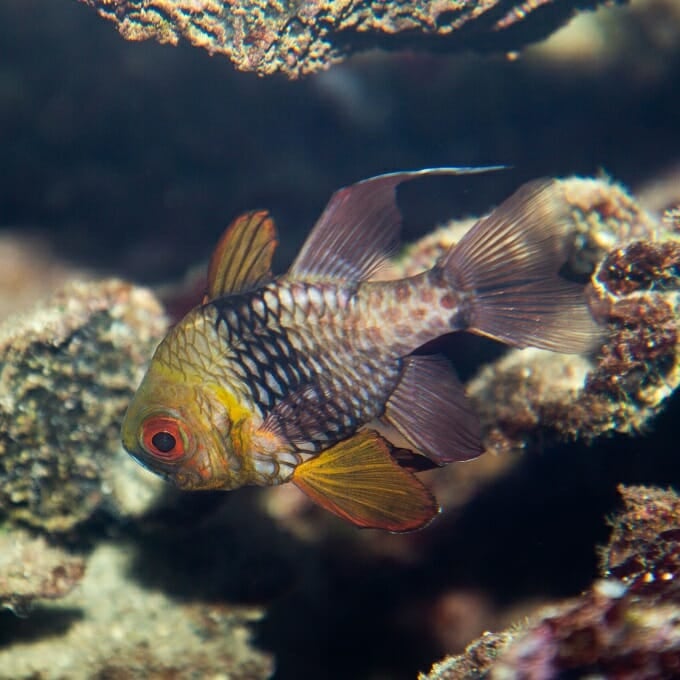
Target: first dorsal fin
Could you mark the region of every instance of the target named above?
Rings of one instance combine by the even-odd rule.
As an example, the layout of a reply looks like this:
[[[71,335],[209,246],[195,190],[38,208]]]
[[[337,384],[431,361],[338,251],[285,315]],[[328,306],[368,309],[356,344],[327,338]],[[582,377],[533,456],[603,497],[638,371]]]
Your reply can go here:
[[[236,218],[225,231],[213,252],[208,269],[208,284],[205,301],[253,289],[261,285],[271,278],[271,260],[277,244],[275,227],[272,219],[266,211],[251,211]]]
[[[371,277],[398,243],[398,235],[401,225],[401,216],[396,201],[396,187],[404,181],[428,175],[456,175],[477,173],[498,169],[498,167],[445,167],[385,174],[370,178],[341,189],[335,192],[314,227],[289,272],[290,278],[338,278],[360,281]]]

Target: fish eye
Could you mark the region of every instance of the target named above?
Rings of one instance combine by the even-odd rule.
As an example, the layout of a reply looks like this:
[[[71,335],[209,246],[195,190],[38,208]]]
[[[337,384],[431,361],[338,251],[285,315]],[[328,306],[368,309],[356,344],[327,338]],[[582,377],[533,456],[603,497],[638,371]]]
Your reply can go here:
[[[152,436],[151,441],[152,445],[161,452],[169,453],[174,449],[177,444],[177,441],[174,435],[166,431],[160,431]]]
[[[144,449],[153,456],[166,462],[174,462],[186,454],[188,439],[180,422],[176,418],[165,416],[151,416],[144,421],[142,425],[141,442]]]

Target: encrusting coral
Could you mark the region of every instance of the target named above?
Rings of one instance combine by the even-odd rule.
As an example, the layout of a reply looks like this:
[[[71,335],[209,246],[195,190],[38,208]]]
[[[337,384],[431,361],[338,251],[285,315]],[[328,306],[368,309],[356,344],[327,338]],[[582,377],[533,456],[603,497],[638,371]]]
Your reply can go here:
[[[420,674],[420,680],[525,679],[529,680],[558,677],[614,677],[623,680],[647,680],[677,677],[680,671],[680,500],[675,492],[643,487],[620,486],[625,508],[612,520],[613,531],[609,544],[602,552],[600,580],[578,598],[544,609],[524,624],[500,634],[487,634],[470,645],[462,655],[448,658],[434,666],[429,674]]]

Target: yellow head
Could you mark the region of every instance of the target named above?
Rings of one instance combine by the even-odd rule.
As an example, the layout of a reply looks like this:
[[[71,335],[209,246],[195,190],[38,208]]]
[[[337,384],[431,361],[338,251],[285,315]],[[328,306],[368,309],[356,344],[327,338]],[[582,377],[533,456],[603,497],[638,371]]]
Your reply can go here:
[[[122,439],[125,449],[142,465],[186,490],[209,489],[231,489],[252,483],[250,467],[243,456],[242,435],[244,421],[243,412],[232,413],[224,386],[215,385],[197,366],[181,337],[186,335],[186,324],[190,323],[193,333],[196,329],[195,320],[186,319],[172,330],[157,349],[148,371],[129,406],[122,425]]]

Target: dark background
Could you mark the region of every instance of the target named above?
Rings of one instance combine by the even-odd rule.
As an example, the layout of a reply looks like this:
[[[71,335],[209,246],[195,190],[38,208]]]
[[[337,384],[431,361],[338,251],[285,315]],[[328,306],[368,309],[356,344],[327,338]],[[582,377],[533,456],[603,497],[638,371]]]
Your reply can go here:
[[[435,179],[404,189],[407,239],[431,228],[433,221],[487,210],[527,179],[543,175],[593,174],[602,169],[633,188],[679,160],[680,51],[657,36],[666,18],[661,8],[638,15],[620,7],[607,10],[617,23],[601,31],[608,46],[600,60],[546,60],[539,54],[510,62],[504,55],[431,56],[423,53],[367,53],[325,73],[296,82],[235,72],[229,61],[189,47],[127,42],[91,9],[73,0],[4,0],[0,6],[0,227],[36,227],[47,231],[66,258],[145,282],[171,278],[205,257],[228,221],[240,211],[264,206],[274,213],[281,235],[280,267],[289,261],[334,189],[379,172],[443,165],[509,164],[513,169],[489,178]]]

